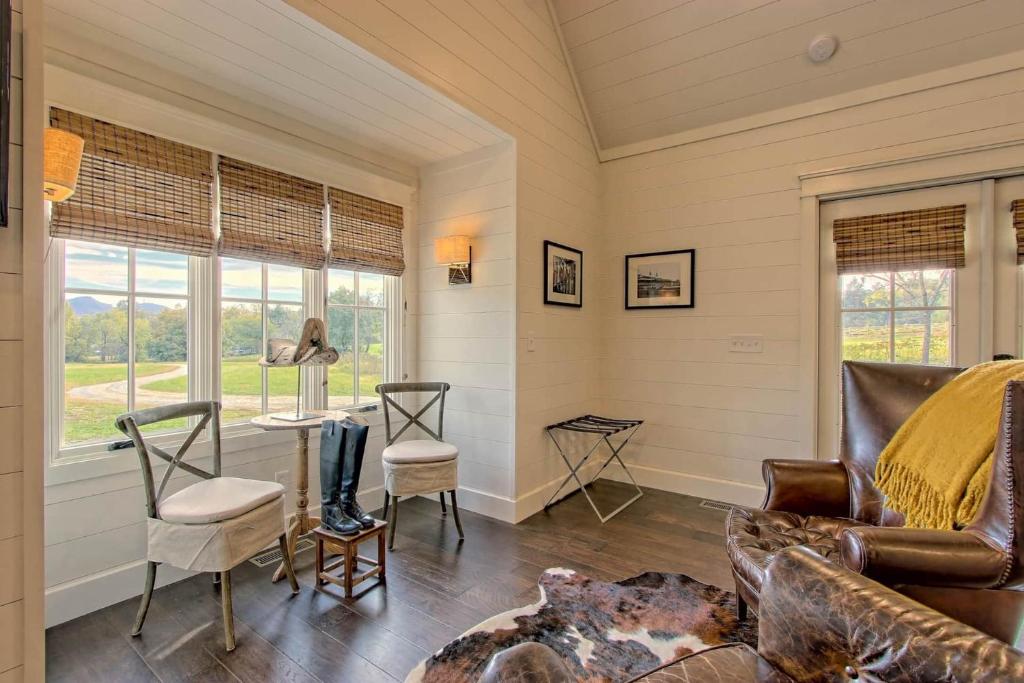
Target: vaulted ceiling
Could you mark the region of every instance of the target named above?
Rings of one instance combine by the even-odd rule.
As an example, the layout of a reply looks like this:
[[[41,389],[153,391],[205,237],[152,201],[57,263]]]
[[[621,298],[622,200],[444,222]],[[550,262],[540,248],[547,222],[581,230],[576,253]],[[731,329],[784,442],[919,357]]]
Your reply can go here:
[[[635,148],[643,143],[759,116],[765,113],[817,101],[893,81],[1021,50],[1024,33],[1024,0],[552,0],[599,146],[604,150]],[[807,46],[817,35],[836,34],[840,46],[830,61],[814,65],[807,56]]]

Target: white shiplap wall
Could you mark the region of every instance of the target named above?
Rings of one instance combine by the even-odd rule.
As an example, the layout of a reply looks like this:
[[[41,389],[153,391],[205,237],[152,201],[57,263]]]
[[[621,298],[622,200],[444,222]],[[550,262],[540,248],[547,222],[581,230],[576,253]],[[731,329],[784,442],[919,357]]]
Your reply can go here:
[[[641,483],[714,498],[756,504],[760,498],[760,461],[768,457],[812,457],[799,447],[799,364],[801,351],[813,348],[816,339],[801,335],[800,280],[801,261],[799,177],[800,173],[895,160],[1024,138],[1024,70],[1018,70],[610,162],[602,166],[606,216],[601,308],[605,325],[601,379],[602,404],[609,412],[639,416],[650,420],[641,438],[642,448],[632,453]],[[685,311],[624,311],[622,307],[622,260],[623,254],[691,247],[697,248],[696,309]],[[726,336],[735,333],[764,334],[764,354],[729,354]]]
[[[592,304],[597,282],[591,262],[596,261],[601,227],[598,168],[587,126],[545,0],[444,0],[436,3],[423,0],[291,0],[291,5],[398,68],[438,90],[516,139],[515,207],[516,211],[516,417],[514,491],[517,501],[515,515],[518,519],[539,509],[549,485],[560,471],[547,445],[542,427],[547,423],[597,408],[598,307]],[[584,308],[580,310],[543,306],[541,288],[542,240],[550,239],[585,250]],[[535,337],[537,352],[526,352],[526,335]]]
[[[21,681],[23,673],[25,622],[24,546],[22,414],[23,390],[20,372],[23,332],[22,283],[22,58],[22,22],[21,3],[15,1],[12,19],[12,60],[10,153],[9,202],[8,226],[0,229],[0,363],[13,370],[0,386],[0,431],[4,436],[5,446],[0,449],[0,680]]]
[[[514,324],[516,301],[515,258],[515,148],[511,141],[420,169],[419,216],[418,326],[418,381],[449,381],[453,387],[447,398],[444,437],[459,447],[461,504],[474,510],[501,517],[512,517],[514,492],[514,457],[513,445],[515,374]],[[434,263],[434,239],[449,235],[469,235],[472,243],[473,275],[472,284],[451,286],[447,281],[447,267]]]

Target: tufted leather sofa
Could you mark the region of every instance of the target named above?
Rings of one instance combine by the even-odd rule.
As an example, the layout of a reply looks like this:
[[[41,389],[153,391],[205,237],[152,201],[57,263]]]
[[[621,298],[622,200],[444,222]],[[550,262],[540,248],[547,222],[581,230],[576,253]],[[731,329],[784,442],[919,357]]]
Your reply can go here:
[[[757,611],[766,572],[781,549],[797,546],[808,547],[820,555],[873,578],[1013,645],[1024,641],[1024,574],[1017,546],[1024,535],[1024,474],[1024,409],[1024,383],[1010,382],[1006,389],[993,470],[986,497],[975,520],[963,531],[941,531],[904,528],[901,515],[885,507],[883,494],[874,486],[874,470],[880,453],[899,427],[927,397],[962,371],[956,368],[845,362],[842,373],[843,397],[840,452],[837,461],[767,460],[762,465],[767,494],[762,509],[735,508],[727,520],[727,546],[743,616],[748,604]]]
[[[674,683],[687,682],[750,683],[873,681],[899,681],[905,683],[955,683],[1024,680],[1024,654],[964,624],[943,615],[865,577],[853,573],[803,548],[791,548],[780,553],[767,569],[761,599],[758,646],[756,651],[743,644],[727,644],[684,656],[636,679],[634,683]],[[575,680],[557,655],[543,644],[527,643],[494,655],[479,683],[567,683]]]

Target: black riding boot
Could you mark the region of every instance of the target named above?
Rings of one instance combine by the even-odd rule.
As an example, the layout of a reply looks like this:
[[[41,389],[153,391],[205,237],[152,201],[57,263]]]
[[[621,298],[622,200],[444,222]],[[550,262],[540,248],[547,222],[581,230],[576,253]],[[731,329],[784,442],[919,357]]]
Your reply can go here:
[[[356,500],[361,470],[369,428],[350,420],[346,420],[342,423],[346,434],[342,451],[342,473],[340,479],[340,505],[344,514],[361,524],[362,528],[369,529],[373,528],[375,521],[373,517],[362,510]]]
[[[361,529],[362,525],[345,514],[341,508],[339,498],[339,485],[341,474],[341,460],[345,433],[345,429],[340,421],[327,420],[322,423],[320,442],[321,525],[325,528],[341,534],[351,534]]]

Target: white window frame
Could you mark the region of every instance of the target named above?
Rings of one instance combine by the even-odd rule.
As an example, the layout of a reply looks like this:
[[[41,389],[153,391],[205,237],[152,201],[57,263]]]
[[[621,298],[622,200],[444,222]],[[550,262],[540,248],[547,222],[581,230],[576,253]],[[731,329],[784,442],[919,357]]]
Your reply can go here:
[[[189,102],[171,103],[141,94],[138,90],[112,84],[47,63],[45,105],[62,107],[124,126],[282,170],[403,207],[407,232],[415,209],[416,184],[415,175],[375,174],[364,166],[348,163],[337,150],[258,123],[241,128],[232,117]],[[99,444],[73,458],[57,458],[60,432],[54,430],[52,417],[63,412],[63,388],[54,381],[63,377],[63,304],[54,307],[55,293],[63,287],[63,255],[56,252],[59,240],[51,238],[45,265],[45,289],[44,369],[46,486],[97,479],[96,486],[117,485],[112,478],[101,483],[100,478],[136,470],[140,464],[133,448],[107,452],[105,444]],[[190,301],[189,332],[195,342],[189,363],[190,393],[195,389],[195,400],[219,394],[220,324],[220,268],[215,257],[190,257],[190,293],[195,287],[196,297]],[[385,290],[388,303],[385,333],[389,341],[385,370],[388,381],[403,379],[404,278],[386,278]],[[277,444],[284,448],[294,448],[294,434],[285,430],[268,432],[239,423],[222,429],[222,452],[231,458],[244,459],[256,449]],[[320,270],[304,270],[304,315],[324,317]],[[312,409],[324,407],[319,379],[323,368],[302,368],[305,405]],[[154,443],[180,443],[180,432],[154,437]],[[210,448],[201,441],[192,447],[197,459]]]
[[[957,339],[957,268],[924,270],[950,270],[949,290],[950,294],[948,306],[934,306],[902,307],[896,305],[895,272],[916,272],[916,270],[893,271],[880,271],[868,274],[877,275],[887,272],[889,276],[889,300],[886,306],[859,308],[844,308],[842,303],[843,295],[841,283],[842,275],[838,275],[836,284],[837,338],[836,344],[838,357],[837,364],[843,361],[843,334],[844,328],[842,322],[844,313],[887,313],[889,317],[889,357],[887,361],[877,361],[895,363],[896,344],[895,343],[896,313],[901,312],[930,311],[948,311],[950,323],[949,354],[948,362],[944,366],[956,365]],[[934,362],[928,365],[939,365]]]

